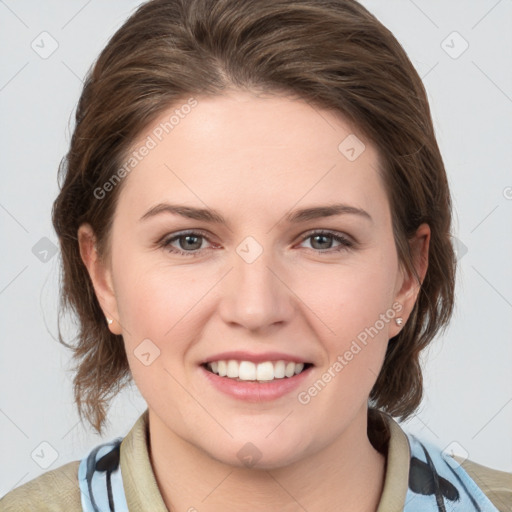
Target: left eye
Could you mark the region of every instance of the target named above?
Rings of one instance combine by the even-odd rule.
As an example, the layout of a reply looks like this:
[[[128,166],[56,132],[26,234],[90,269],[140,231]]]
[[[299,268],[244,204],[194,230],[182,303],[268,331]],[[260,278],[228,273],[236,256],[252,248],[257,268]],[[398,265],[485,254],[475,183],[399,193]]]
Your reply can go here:
[[[160,245],[173,253],[189,256],[195,256],[199,255],[203,241],[209,239],[204,235],[197,232],[188,232],[179,234],[163,240]],[[308,234],[302,238],[301,243],[303,243],[307,240],[311,239],[312,249],[318,249],[320,253],[330,253],[348,249],[354,245],[348,238],[336,233],[323,231],[316,231]],[[340,243],[337,247],[332,247],[333,241]],[[178,247],[171,245],[178,241]]]
[[[314,242],[311,243],[311,245],[315,244],[317,247],[312,246],[313,249],[320,249],[324,252],[331,252],[340,251],[352,247],[353,243],[347,238],[339,234],[328,232],[320,231],[322,232],[316,232],[310,233],[303,238],[303,242],[311,238]],[[318,247],[319,245],[325,244],[325,239],[329,240],[330,239],[340,243],[339,247],[332,248],[332,242],[327,244],[330,247]]]

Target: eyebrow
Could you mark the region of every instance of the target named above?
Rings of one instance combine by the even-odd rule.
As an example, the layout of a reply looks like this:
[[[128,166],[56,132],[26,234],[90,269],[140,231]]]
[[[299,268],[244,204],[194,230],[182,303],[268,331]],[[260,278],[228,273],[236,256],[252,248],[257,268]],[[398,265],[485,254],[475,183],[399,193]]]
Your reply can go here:
[[[312,207],[295,210],[285,215],[284,219],[289,223],[295,224],[311,220],[345,214],[356,215],[373,222],[373,220],[369,213],[363,209],[341,203]],[[164,213],[178,215],[185,218],[216,224],[228,225],[227,221],[220,213],[215,210],[206,208],[200,208],[164,203],[160,203],[149,209],[140,219],[140,222]]]

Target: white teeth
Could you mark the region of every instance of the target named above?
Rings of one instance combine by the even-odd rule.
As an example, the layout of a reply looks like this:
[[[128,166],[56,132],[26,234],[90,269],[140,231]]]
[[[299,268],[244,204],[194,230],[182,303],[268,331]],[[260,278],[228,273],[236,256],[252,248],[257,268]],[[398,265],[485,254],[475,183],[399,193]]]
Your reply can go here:
[[[275,379],[289,378],[302,372],[304,368],[304,363],[286,362],[282,360],[278,361],[268,361],[256,364],[250,361],[224,360],[220,360],[208,363],[208,368],[214,373],[222,377],[226,377],[246,381],[271,381]]]
[[[284,361],[278,361],[274,363],[274,378],[284,378],[285,376],[285,366],[286,366]]]
[[[295,371],[295,364],[292,362],[288,362],[285,369],[285,376],[287,377],[291,377],[294,375]]]
[[[218,361],[218,372],[219,376],[223,377],[227,375],[227,366],[226,361]],[[211,363],[210,367],[212,370],[213,372],[213,366]]]
[[[304,366],[303,362],[295,365],[294,373],[297,374],[298,374],[303,370]]]
[[[274,379],[274,370],[273,363],[271,362],[262,362],[264,363],[259,363],[257,366],[257,380],[262,381],[269,381]]]
[[[233,360],[229,360],[227,363],[227,377],[234,378],[238,378],[239,374],[239,365],[237,361]]]
[[[257,369],[255,363],[248,361],[242,361],[239,366],[238,373],[238,377],[242,380],[256,380]],[[213,372],[213,367],[212,370]]]

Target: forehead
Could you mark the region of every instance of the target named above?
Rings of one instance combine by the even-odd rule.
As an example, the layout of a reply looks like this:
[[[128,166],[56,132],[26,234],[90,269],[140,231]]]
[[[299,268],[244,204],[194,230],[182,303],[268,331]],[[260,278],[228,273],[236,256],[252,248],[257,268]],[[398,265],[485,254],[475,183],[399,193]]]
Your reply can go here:
[[[273,95],[261,96],[243,92],[233,92],[225,95],[212,97],[196,97],[193,102],[186,99],[163,112],[155,122],[140,134],[127,156],[135,163],[126,178],[120,200],[137,210],[150,207],[156,202],[171,201],[223,210],[231,208],[238,216],[246,212],[290,209],[296,204],[347,202],[353,206],[372,210],[378,214],[379,208],[387,209],[387,200],[379,171],[379,158],[374,146],[340,116],[313,106],[302,100]]]

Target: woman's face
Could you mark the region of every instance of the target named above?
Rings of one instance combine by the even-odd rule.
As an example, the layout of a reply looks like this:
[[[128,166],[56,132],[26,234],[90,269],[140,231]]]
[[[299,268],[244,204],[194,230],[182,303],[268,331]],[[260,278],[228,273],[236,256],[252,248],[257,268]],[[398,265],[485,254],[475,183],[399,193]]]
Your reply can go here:
[[[132,375],[150,409],[151,421],[159,422],[169,432],[223,462],[236,465],[258,462],[262,468],[284,466],[328,447],[355,425],[365,429],[367,398],[382,366],[388,339],[399,332],[394,317],[408,317],[416,296],[416,284],[401,273],[393,238],[390,208],[380,174],[377,150],[337,116],[283,96],[258,96],[236,91],[216,98],[201,98],[172,107],[138,138],[116,209],[112,227],[110,260],[93,280],[105,314],[115,319],[110,329],[123,335]],[[214,375],[205,365],[213,361],[213,369],[233,376]],[[321,210],[342,204],[334,215]],[[301,368],[300,363],[306,363],[304,372],[286,377]],[[179,206],[181,215],[172,211]]]

